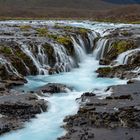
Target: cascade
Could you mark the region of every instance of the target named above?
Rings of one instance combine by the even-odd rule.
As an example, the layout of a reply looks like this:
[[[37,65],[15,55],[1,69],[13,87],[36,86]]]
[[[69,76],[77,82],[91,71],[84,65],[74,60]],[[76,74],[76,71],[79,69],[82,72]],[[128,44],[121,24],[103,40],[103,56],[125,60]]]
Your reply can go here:
[[[86,35],[88,35],[88,37],[91,49],[94,47],[94,43],[93,43],[95,38],[99,37],[98,36],[96,32],[92,31]]]
[[[79,43],[80,47],[82,47],[82,49],[85,53],[86,51],[85,44],[81,36],[79,35],[78,34],[77,39]]]
[[[6,70],[9,74],[14,74],[19,77],[20,77],[20,75],[17,70],[13,67],[11,63],[9,62],[4,58],[0,58],[0,64],[4,65],[4,66]]]
[[[38,71],[38,74],[47,74],[48,72],[48,70],[44,68],[43,67],[39,61],[38,58],[37,60],[31,50],[30,46],[26,45],[27,44],[19,43],[21,44],[21,48],[24,53],[28,56],[29,56],[31,60],[32,60]]]
[[[71,36],[72,46],[68,46],[71,47],[72,47],[74,53],[72,54],[70,54],[68,48],[65,46],[56,42],[44,40],[43,42],[44,42],[48,43],[53,51],[53,54],[48,54],[51,52],[46,52],[47,50],[44,45],[44,43],[40,43],[43,41],[39,41],[39,43],[36,43],[29,44],[21,41],[17,41],[15,42],[19,43],[19,49],[28,57],[29,57],[32,62],[32,64],[36,67],[37,71],[37,74],[40,75],[49,74],[47,73],[51,70],[55,72],[65,72],[69,71],[73,68],[77,67],[78,63],[82,61],[86,56],[86,54],[90,52],[92,49],[94,45],[94,39],[98,37],[100,35],[94,31],[89,31],[86,36],[83,36],[79,34],[77,35],[73,35]],[[22,58],[19,58],[24,66],[25,66],[27,72],[27,76],[31,74],[31,71],[26,61],[22,60]],[[104,48],[107,41],[103,40],[102,39],[100,44],[104,43]],[[103,51],[102,46],[99,46],[99,47],[103,54]],[[51,59],[48,55],[52,55],[52,61]],[[12,63],[10,66],[12,67]],[[17,71],[20,73],[17,69],[16,71]],[[104,55],[102,54],[101,54],[102,56]]]
[[[60,44],[54,43],[50,43],[50,44],[53,48],[55,56],[56,61],[55,68],[58,68],[56,69],[60,72],[64,71],[68,71],[75,66],[75,63],[72,57],[68,55],[68,54],[64,46]]]
[[[73,44],[76,56],[76,57],[79,62],[84,59],[86,54],[85,49],[81,46],[83,45],[78,44],[78,43],[74,37],[71,37],[72,39]]]
[[[108,42],[108,40],[104,38],[101,38],[101,40],[100,38],[96,44],[96,46],[93,52],[93,56],[98,60],[103,58],[106,46]]]
[[[47,63],[48,65],[48,58],[46,53],[45,55],[44,49],[42,45],[43,44],[41,44],[37,46],[38,51],[37,58],[41,65],[44,67],[46,66]]]
[[[129,58],[139,51],[140,51],[140,48],[136,48],[138,49],[129,50],[120,54],[115,61],[118,63],[116,64],[127,64]]]

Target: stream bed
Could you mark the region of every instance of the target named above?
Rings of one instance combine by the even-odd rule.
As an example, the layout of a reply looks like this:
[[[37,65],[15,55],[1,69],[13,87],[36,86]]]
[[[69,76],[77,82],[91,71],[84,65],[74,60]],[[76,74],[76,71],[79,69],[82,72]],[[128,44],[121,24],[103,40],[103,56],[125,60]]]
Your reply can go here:
[[[33,76],[27,77],[29,83],[24,86],[19,88],[19,90],[24,90],[29,91],[34,90],[48,83],[61,83],[73,87],[73,91],[68,93],[66,93],[54,94],[53,96],[42,98],[49,102],[49,107],[48,112],[37,115],[37,118],[31,120],[31,122],[26,123],[24,128],[20,130],[9,133],[0,137],[0,140],[55,140],[59,137],[65,134],[67,132],[60,126],[64,125],[63,120],[67,115],[71,115],[76,113],[78,109],[78,104],[75,100],[75,99],[80,97],[84,92],[93,91],[94,89],[99,89],[103,91],[107,86],[126,83],[126,81],[118,80],[120,79],[97,78],[97,73],[96,75],[95,70],[99,67],[98,62],[93,56],[94,55],[87,55],[81,63],[79,68],[74,69],[70,72],[66,72],[58,74],[52,75],[47,75],[43,76],[41,75],[37,76]],[[102,97],[106,96],[107,93],[102,92],[102,94],[98,94],[98,90],[94,92],[98,95],[96,96]]]

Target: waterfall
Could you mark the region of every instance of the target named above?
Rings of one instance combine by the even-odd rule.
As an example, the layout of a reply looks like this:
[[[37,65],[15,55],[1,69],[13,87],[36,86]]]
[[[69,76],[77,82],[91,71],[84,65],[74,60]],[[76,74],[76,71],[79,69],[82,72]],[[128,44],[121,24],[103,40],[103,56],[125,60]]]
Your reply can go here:
[[[140,48],[136,48],[138,49],[129,50],[120,54],[115,61],[116,62],[118,63],[116,64],[127,64],[128,63],[128,59],[132,56],[139,51],[140,51]]]
[[[36,67],[38,71],[38,74],[47,74],[48,72],[48,70],[43,67],[43,64],[42,66],[38,59],[37,60],[31,50],[30,46],[26,45],[27,44],[19,43],[21,44],[21,48],[24,53],[28,56],[29,56],[32,61]],[[39,57],[41,53],[41,57],[43,57],[43,56],[40,51],[38,55]],[[45,59],[43,58],[42,58],[43,60]]]
[[[94,32],[94,31],[90,31],[92,32],[88,33],[88,35],[90,46],[92,49],[94,47],[94,43],[93,43],[95,38],[99,37],[98,36],[97,33]]]
[[[4,65],[4,66],[6,70],[9,74],[14,74],[19,77],[20,77],[20,75],[17,70],[13,67],[11,63],[9,62],[4,58],[0,58],[0,64]]]
[[[50,73],[54,73],[65,72],[69,71],[73,68],[77,67],[79,62],[81,62],[86,56],[86,54],[90,52],[94,45],[94,39],[98,37],[97,33],[93,31],[90,31],[83,35],[76,33],[71,34],[71,42],[70,46],[66,46],[59,43],[55,40],[47,38],[43,38],[43,40],[38,37],[34,38],[31,39],[31,42],[29,42],[24,39],[24,41],[22,40],[14,40],[18,47],[17,54],[19,53],[19,57],[18,55],[16,55],[19,59],[22,64],[23,67],[25,67],[26,73],[23,73],[23,75],[37,74],[42,75]],[[12,63],[7,66],[10,67],[14,70],[14,73],[20,73],[20,69],[16,68],[18,69],[12,68]],[[25,53],[25,58],[20,57],[20,52],[23,56]],[[14,47],[11,47],[11,52],[14,52]],[[27,63],[30,63],[31,61],[31,66]],[[7,72],[10,69],[7,68]],[[35,72],[34,70],[35,67]]]
[[[98,60],[103,58],[106,46],[108,42],[108,40],[104,38],[101,38],[101,40],[100,38],[96,44],[96,46],[93,52],[93,56]]]
[[[55,56],[56,61],[55,68],[57,68],[57,71],[62,72],[71,70],[74,66],[75,68],[75,63],[72,57],[68,55],[68,54],[64,46],[60,44],[54,43],[50,43],[50,44],[53,48]]]
[[[81,36],[79,35],[78,34],[77,39],[79,43],[80,47],[82,47],[82,51],[83,49],[85,53],[86,51],[85,44]]]
[[[83,48],[81,44],[78,44],[78,43],[74,37],[71,37],[72,39],[73,44],[76,56],[76,58],[77,58],[79,62],[85,58],[86,53],[84,48],[86,47]],[[80,42],[80,41],[79,40],[79,42]]]
[[[43,44],[41,44],[37,46],[38,51],[37,58],[41,65],[45,67],[46,65],[47,63],[48,65],[48,58],[46,53],[45,55],[44,49],[42,45]]]

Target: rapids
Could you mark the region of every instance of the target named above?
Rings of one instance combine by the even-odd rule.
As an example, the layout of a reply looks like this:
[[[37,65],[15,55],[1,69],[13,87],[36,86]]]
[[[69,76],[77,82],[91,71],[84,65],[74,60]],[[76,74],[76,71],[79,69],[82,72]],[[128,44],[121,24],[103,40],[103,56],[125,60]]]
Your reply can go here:
[[[94,71],[99,67],[98,62],[92,55],[87,55],[84,59],[82,63],[80,63],[80,67],[76,69],[74,69],[70,72],[52,75],[47,75],[43,76],[41,75],[32,77],[34,76],[27,77],[28,81],[28,84],[20,88],[27,91],[37,89],[37,88],[50,82],[62,83],[73,87],[75,89],[71,92],[67,93],[63,93],[43,98],[46,99],[49,103],[49,108],[48,112],[37,115],[37,118],[32,120],[32,121],[25,124],[25,128],[5,135],[1,137],[0,136],[0,140],[10,140],[8,139],[15,140],[55,140],[66,133],[63,129],[59,127],[63,125],[63,120],[67,115],[71,115],[75,113],[78,109],[78,103],[74,100],[77,98],[81,96],[81,94],[87,91],[93,91],[93,89],[103,89],[110,85],[121,84],[125,83],[125,81],[123,81],[116,79],[98,78],[97,80],[97,75]],[[97,95],[100,96],[104,96],[104,92],[102,92],[102,95],[98,94],[99,91],[96,91]]]

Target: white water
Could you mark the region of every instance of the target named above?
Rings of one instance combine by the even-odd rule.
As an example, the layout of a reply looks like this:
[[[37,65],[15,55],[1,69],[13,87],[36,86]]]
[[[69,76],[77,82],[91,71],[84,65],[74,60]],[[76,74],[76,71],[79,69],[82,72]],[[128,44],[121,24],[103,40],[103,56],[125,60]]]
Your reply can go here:
[[[71,37],[73,42],[75,53],[77,58],[79,62],[80,61],[84,59],[86,55],[85,49],[83,47],[85,46],[82,46],[83,44],[80,46],[80,44],[77,43],[76,39],[74,37]],[[82,47],[81,46],[82,46]]]
[[[65,71],[66,72],[72,69],[73,68],[74,68],[75,63],[72,57],[68,55],[68,54],[64,46],[60,44],[52,43],[49,44],[53,47],[53,48],[55,55],[56,62],[55,67],[56,65],[57,69],[59,69],[60,72]]]
[[[17,70],[13,67],[11,63],[9,62],[4,58],[0,58],[0,64],[4,65],[5,69],[6,67],[7,72],[12,74],[13,73],[17,76],[21,77],[20,76],[20,75]]]
[[[99,67],[98,65],[98,61],[95,60],[94,57],[90,56],[86,56],[84,61],[80,64],[80,68],[75,69],[70,72],[66,73],[62,73],[57,75],[48,76],[50,75],[42,76],[28,77],[28,84],[23,87],[24,89],[28,90],[32,90],[37,88],[50,82],[63,83],[70,86],[74,87],[75,91],[67,93],[63,93],[51,96],[52,97],[44,98],[48,101],[49,101],[50,106],[48,112],[41,114],[37,116],[37,119],[33,119],[31,122],[26,124],[24,129],[13,132],[0,137],[0,140],[56,140],[58,136],[62,136],[66,132],[60,127],[63,123],[63,120],[65,116],[76,113],[77,109],[78,109],[78,105],[75,101],[76,98],[80,97],[81,94],[87,91],[91,91],[96,88],[103,89],[108,86],[110,85],[119,84],[125,83],[125,81],[121,81],[117,79],[113,79],[99,78],[97,80],[96,74],[94,71]],[[101,95],[104,95],[103,91]]]
[[[136,48],[138,49],[129,50],[125,52],[121,53],[115,61],[118,63],[116,64],[127,64],[129,57],[133,56],[135,53],[140,52],[140,48]]]
[[[99,39],[93,53],[94,56],[97,60],[102,59],[105,51],[104,51],[106,47],[107,41],[108,43],[108,40],[103,38],[102,40],[102,38],[100,39]]]
[[[28,55],[26,56],[29,56],[36,67],[38,71],[38,74],[43,74],[41,73],[45,74],[49,74],[48,73],[47,69],[44,69],[42,65],[41,67],[41,62],[40,64],[39,59],[36,59],[31,50],[30,46],[28,46],[25,44],[21,43],[21,48],[24,53]],[[43,60],[44,56],[43,54],[42,54],[43,59],[42,57]],[[38,50],[40,47],[39,45],[39,47]],[[38,54],[39,55],[41,52]]]

